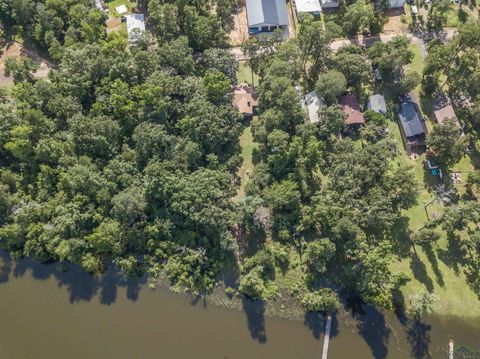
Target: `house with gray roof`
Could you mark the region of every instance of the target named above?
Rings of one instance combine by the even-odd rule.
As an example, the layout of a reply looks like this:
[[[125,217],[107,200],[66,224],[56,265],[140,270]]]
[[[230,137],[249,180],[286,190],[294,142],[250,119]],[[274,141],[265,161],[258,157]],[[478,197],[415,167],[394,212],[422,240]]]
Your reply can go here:
[[[133,13],[135,14],[126,15],[127,30],[128,34],[128,40],[130,44],[138,40],[144,33],[146,29],[145,24],[145,18],[143,14],[137,13]]]
[[[248,22],[249,34],[252,35],[263,33],[270,33],[277,29],[287,30],[289,24],[286,0],[246,0],[246,6],[247,18]]]
[[[400,128],[402,137],[406,150],[409,154],[415,150],[426,146],[426,132],[427,132],[424,121],[421,117],[420,112],[416,103],[409,99],[407,99],[401,103],[398,109],[398,114],[400,122]]]
[[[375,95],[370,96],[369,100],[367,104],[367,108],[379,113],[383,114],[387,114],[387,109],[384,96],[383,96],[379,94],[375,94]]]
[[[319,121],[318,112],[320,108],[325,107],[324,103],[318,94],[317,91],[313,91],[305,95],[304,100],[304,104],[307,111],[308,117],[310,123],[315,123]]]

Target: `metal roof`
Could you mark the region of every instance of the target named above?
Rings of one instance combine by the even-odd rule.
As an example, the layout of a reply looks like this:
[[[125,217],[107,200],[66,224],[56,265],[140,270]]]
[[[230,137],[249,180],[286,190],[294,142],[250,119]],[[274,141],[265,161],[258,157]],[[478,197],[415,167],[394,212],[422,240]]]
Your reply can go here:
[[[129,41],[135,40],[134,39],[134,30],[142,32],[146,31],[145,30],[145,24],[144,15],[139,13],[135,13],[135,14],[126,15],[127,28]]]
[[[309,93],[304,97],[309,119],[311,123],[315,123],[319,120],[318,116],[318,112],[320,108],[325,106],[323,102],[320,98],[317,92],[318,91],[313,91]]]
[[[368,108],[373,110],[377,112],[384,113],[384,115],[387,111],[385,100],[383,96],[379,94],[376,94],[369,97]]]
[[[296,0],[295,3],[297,11],[297,12],[301,13],[303,12],[308,13],[315,12],[319,12],[323,9],[321,9],[320,1],[318,0]]]
[[[286,0],[247,0],[246,3],[248,23],[250,27],[259,25],[264,24],[270,24],[280,26],[284,26],[288,25],[288,15],[286,3]]]
[[[410,101],[405,101],[407,102],[402,102],[399,108],[398,113],[401,123],[403,129],[406,137],[411,137],[426,133],[425,132],[424,127],[421,120],[415,103]]]

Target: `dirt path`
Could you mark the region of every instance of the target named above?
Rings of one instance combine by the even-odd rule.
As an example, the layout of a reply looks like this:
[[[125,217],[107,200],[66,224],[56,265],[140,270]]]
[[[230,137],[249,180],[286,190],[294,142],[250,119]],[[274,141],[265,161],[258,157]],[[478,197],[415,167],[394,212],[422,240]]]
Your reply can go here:
[[[38,70],[34,73],[34,77],[39,78],[46,78],[51,68],[55,65],[49,61],[33,51],[16,42],[13,42],[4,47],[0,49],[0,86],[8,86],[13,85],[13,81],[12,77],[7,77],[4,75],[5,65],[5,60],[10,57],[18,58],[24,56],[28,57],[34,60],[39,66]]]

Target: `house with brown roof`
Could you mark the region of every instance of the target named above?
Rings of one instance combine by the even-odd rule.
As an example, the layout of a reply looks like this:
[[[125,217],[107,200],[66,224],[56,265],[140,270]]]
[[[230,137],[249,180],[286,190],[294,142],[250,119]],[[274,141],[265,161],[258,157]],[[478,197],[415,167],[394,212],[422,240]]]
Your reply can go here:
[[[352,95],[346,95],[341,97],[339,102],[341,109],[347,116],[345,121],[348,127],[357,128],[364,124],[365,122],[364,116],[361,110],[358,99]]]
[[[251,87],[247,85],[239,85],[234,88],[234,92],[233,103],[244,116],[244,119],[250,119],[256,112],[258,105],[258,96],[254,87]]]

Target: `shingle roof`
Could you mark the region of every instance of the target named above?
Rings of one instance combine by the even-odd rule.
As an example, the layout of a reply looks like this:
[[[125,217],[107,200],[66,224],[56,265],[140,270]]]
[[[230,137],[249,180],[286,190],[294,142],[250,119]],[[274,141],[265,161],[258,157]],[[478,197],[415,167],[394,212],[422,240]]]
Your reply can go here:
[[[406,137],[411,137],[425,133],[424,126],[418,112],[417,107],[415,103],[410,101],[402,102],[398,110],[398,114]]]
[[[368,104],[368,108],[373,110],[377,112],[384,113],[384,115],[387,111],[385,100],[383,96],[379,94],[375,94],[370,97],[369,100]]]
[[[248,21],[249,26],[256,26],[264,23],[282,26],[288,25],[288,15],[286,3],[286,0],[246,0],[247,15]]]
[[[258,106],[258,97],[256,92],[254,88],[246,86],[240,85],[242,86],[237,86],[234,90],[234,97],[233,101],[235,106],[239,109],[239,112],[252,115],[254,112],[254,107]]]
[[[445,119],[450,119],[454,120],[457,124],[458,126],[458,120],[452,105],[448,105],[434,112],[436,119],[439,124],[443,123]]]
[[[296,0],[295,1],[297,12],[307,12],[305,13],[314,12],[320,12],[321,10],[320,0]]]
[[[357,98],[351,95],[346,95],[341,98],[340,101],[341,108],[344,113],[347,114],[346,124],[349,125],[360,124],[364,124],[365,122],[363,113],[361,111]]]

